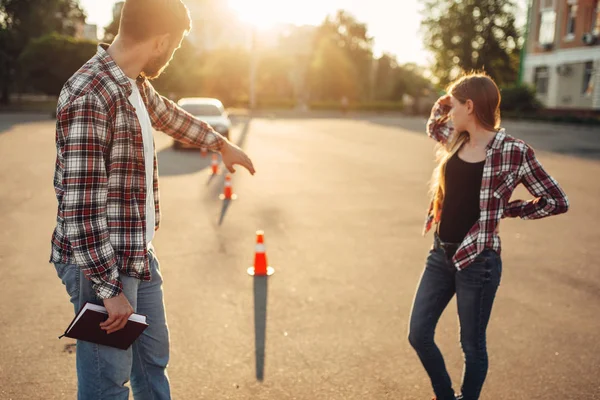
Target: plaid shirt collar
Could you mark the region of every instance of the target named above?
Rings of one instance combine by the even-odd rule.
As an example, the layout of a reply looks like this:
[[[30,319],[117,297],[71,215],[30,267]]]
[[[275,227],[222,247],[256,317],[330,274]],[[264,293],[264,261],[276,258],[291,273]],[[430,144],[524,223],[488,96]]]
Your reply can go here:
[[[126,96],[129,97],[132,92],[132,87],[129,79],[108,52],[109,45],[104,43],[98,45],[96,56],[100,65],[100,69],[108,73],[113,77],[115,82],[124,88]],[[146,78],[140,75],[136,79],[139,84],[145,84]]]
[[[502,149],[502,146],[506,137],[506,133],[504,128],[501,128],[496,134],[493,139],[486,147],[487,150],[498,150]]]

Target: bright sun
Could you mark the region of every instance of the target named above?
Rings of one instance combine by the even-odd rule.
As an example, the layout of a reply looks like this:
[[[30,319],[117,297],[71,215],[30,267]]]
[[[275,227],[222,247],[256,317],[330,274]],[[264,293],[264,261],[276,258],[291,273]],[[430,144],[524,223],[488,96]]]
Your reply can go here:
[[[259,28],[269,28],[278,22],[276,13],[269,1],[263,0],[259,1],[237,0],[229,0],[229,4],[240,19]]]
[[[259,28],[268,28],[278,23],[291,23],[298,24],[317,23],[323,19],[326,14],[319,5],[319,2],[312,0],[306,0],[300,4],[292,5],[285,1],[277,0],[228,0],[229,6],[242,20]]]

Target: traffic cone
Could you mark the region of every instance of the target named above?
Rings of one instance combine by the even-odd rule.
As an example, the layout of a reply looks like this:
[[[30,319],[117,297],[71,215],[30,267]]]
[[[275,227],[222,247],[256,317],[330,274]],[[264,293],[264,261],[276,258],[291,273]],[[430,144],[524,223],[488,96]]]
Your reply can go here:
[[[213,154],[211,163],[212,173],[214,175],[218,174],[218,164],[219,166],[218,158],[217,154]]]
[[[233,200],[237,199],[237,195],[232,193],[234,192],[233,191],[231,181],[231,175],[227,174],[225,178],[224,187],[224,192],[220,197],[221,200]]]
[[[201,155],[202,157],[206,157],[208,153],[206,148],[204,147],[202,147],[201,150]]]
[[[256,241],[254,266],[247,269],[248,275],[255,276],[269,276],[274,273],[274,269],[267,265],[266,249],[264,242],[264,232],[260,230],[256,232],[257,237]]]

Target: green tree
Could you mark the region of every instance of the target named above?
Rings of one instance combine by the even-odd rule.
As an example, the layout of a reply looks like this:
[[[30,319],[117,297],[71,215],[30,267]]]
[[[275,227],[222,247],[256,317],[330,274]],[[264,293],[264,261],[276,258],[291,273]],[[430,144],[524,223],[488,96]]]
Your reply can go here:
[[[19,61],[23,74],[33,89],[48,95],[58,95],[66,81],[84,64],[95,54],[97,45],[95,41],[78,40],[71,37],[54,33],[32,40],[19,57]]]
[[[240,99],[248,97],[249,72],[250,58],[248,52],[242,49],[230,48],[225,48],[206,53],[202,56],[205,60],[202,70],[202,80],[201,93],[206,96],[215,97],[221,100],[227,108],[241,100]]]
[[[346,51],[342,48],[331,38],[323,37],[318,46],[313,61],[310,66],[309,71],[309,81],[311,96],[312,100],[318,100],[339,101],[343,97],[350,99],[357,99],[359,92],[359,86],[356,68],[349,57]]]
[[[374,98],[377,100],[392,100],[394,96],[393,95],[395,85],[397,78],[397,73],[399,66],[394,55],[389,54],[385,54],[376,60],[376,70],[374,86]]]
[[[257,98],[262,102],[268,101],[287,100],[293,99],[294,89],[290,77],[290,72],[293,67],[293,61],[290,56],[282,55],[276,50],[261,53],[257,69]]]
[[[395,57],[390,54],[385,54],[377,60],[377,69],[375,77],[375,99],[378,100],[398,102],[404,100],[404,95],[408,95],[417,100],[428,93],[433,84],[422,74],[423,68],[413,63],[399,65]]]
[[[14,82],[19,80],[18,71],[18,59],[29,42],[38,37],[54,32],[73,36],[77,30],[77,26],[85,22],[85,15],[77,0],[0,0],[0,103],[8,104],[11,91],[14,87]]]
[[[371,74],[373,61],[373,40],[368,34],[367,25],[358,21],[355,17],[340,9],[335,16],[328,16],[318,29],[315,39],[315,43],[313,59],[313,66],[323,65],[323,61],[328,59],[334,65],[339,64],[345,68],[345,73],[351,75],[358,81],[352,86],[356,86],[356,91],[353,96],[365,99],[369,97],[370,93]],[[335,53],[330,57],[323,53],[324,49],[329,49]],[[313,75],[316,71],[313,67],[310,72],[313,79],[318,79]],[[323,70],[323,74],[329,73]]]
[[[515,26],[515,16],[516,8],[514,0],[421,0],[424,4],[424,19],[422,23],[425,45],[435,56],[436,63],[432,66],[434,75],[439,79],[441,85],[445,85],[457,77],[461,71],[484,70],[500,85],[507,85],[515,82],[517,78],[520,45],[519,33]]]
[[[121,15],[122,11],[122,3],[121,6],[116,9],[117,13],[113,15],[113,19],[110,24],[104,27],[104,35],[103,42],[112,43],[112,42],[118,33],[120,22]],[[115,7],[119,5],[121,3],[116,3]]]
[[[177,97],[195,96],[200,92],[202,80],[202,65],[196,49],[187,39],[184,39],[181,48],[175,52],[175,54],[167,69],[162,73],[160,77],[153,82],[153,86],[161,93],[169,96],[173,94]]]

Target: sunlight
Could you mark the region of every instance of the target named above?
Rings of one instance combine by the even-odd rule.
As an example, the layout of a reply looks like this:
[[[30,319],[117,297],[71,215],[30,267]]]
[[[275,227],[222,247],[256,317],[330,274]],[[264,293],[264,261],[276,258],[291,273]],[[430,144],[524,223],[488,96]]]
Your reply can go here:
[[[306,24],[318,24],[324,19],[329,10],[323,8],[323,2],[309,0],[293,5],[277,0],[255,0],[251,2],[247,0],[228,0],[229,6],[238,16],[241,20],[261,29],[267,29],[279,23],[290,23],[299,25]]]

